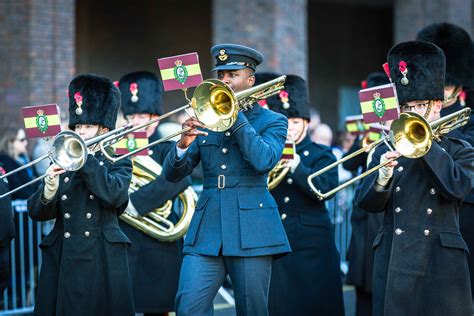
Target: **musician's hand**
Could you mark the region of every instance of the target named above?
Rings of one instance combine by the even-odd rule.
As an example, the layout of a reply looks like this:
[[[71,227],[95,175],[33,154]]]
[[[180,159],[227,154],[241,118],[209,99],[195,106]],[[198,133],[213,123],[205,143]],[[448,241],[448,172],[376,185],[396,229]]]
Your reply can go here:
[[[65,172],[65,170],[54,164],[53,164],[47,169],[46,173],[49,175],[45,178],[45,183],[43,195],[46,200],[50,200],[53,198],[57,191],[59,186],[59,175]]]
[[[295,173],[294,172],[298,166],[300,164],[301,160],[300,156],[296,153],[294,154],[294,158],[285,162],[285,167],[289,167],[291,173]]]
[[[181,135],[181,138],[177,145],[179,148],[184,149],[188,148],[198,135],[203,135],[207,136],[209,134],[208,133],[197,129],[200,128],[204,128],[206,127],[195,118],[191,117],[186,120],[182,125],[183,129],[187,128],[191,128],[190,130],[186,132]]]
[[[393,175],[393,170],[394,168],[398,163],[395,159],[387,164],[383,167],[379,169],[379,174],[377,179],[377,183],[381,186],[385,187],[386,186]],[[401,155],[396,151],[390,151],[392,152],[387,152],[383,155],[382,155],[380,159],[380,163],[385,163],[385,162],[394,158],[397,158]]]

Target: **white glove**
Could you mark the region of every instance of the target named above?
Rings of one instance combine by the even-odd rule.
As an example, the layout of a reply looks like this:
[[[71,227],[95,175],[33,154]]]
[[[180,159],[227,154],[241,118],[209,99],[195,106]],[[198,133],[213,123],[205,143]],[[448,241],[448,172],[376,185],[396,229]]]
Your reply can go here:
[[[301,160],[300,156],[296,153],[294,155],[294,159],[290,160],[287,162],[287,166],[290,167],[290,172],[293,173],[295,173],[294,172],[298,166],[300,164]]]
[[[378,170],[379,174],[376,181],[380,186],[385,187],[388,183],[393,175],[394,169],[394,167],[390,167],[386,165]],[[387,161],[386,154],[383,154],[380,159],[380,163],[383,163]]]
[[[45,184],[44,188],[43,197],[47,200],[52,200],[56,193],[59,187],[59,176],[57,175],[51,175],[54,171],[53,167],[55,166],[53,165],[52,165],[47,169],[46,173],[49,174],[45,179]]]
[[[140,215],[137,211],[133,204],[132,203],[132,202],[129,198],[128,204],[125,210],[125,212],[134,217],[139,217]]]

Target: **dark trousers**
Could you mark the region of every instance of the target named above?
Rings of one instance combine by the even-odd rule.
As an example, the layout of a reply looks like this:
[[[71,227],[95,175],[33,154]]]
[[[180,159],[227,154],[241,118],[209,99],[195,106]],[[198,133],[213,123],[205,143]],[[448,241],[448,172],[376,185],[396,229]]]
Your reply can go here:
[[[356,287],[356,316],[372,316],[372,294],[367,292],[362,288],[358,287]]]
[[[181,316],[190,315],[194,316],[201,315],[213,315],[213,301],[220,287],[223,283],[228,273],[233,284],[237,315],[268,315],[268,295],[270,282],[272,262],[272,256],[246,257],[229,257],[221,256],[215,257],[192,254],[188,254],[184,257],[180,275],[179,286],[176,301],[176,310],[177,316]]]
[[[5,242],[3,246],[0,246],[0,297],[4,296],[3,295],[4,290],[7,288],[9,280],[11,268],[10,270],[10,244],[9,242]]]

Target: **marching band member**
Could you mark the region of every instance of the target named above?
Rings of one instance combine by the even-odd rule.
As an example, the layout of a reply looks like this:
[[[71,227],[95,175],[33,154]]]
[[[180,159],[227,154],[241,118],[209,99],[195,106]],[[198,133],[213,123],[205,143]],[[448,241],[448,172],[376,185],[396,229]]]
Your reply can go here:
[[[441,117],[445,116],[460,110],[464,107],[461,104],[460,95],[463,89],[471,85],[474,78],[474,63],[473,56],[472,41],[468,33],[461,28],[453,24],[447,23],[436,23],[428,26],[421,30],[417,35],[417,39],[433,43],[442,49],[446,57],[446,77],[444,90],[445,98],[445,102],[441,111]],[[460,231],[470,250],[474,249],[474,192],[472,189],[469,195],[465,198],[460,208],[459,219]],[[474,146],[474,113],[471,113],[470,121],[465,125],[450,132],[448,136],[465,140]],[[467,257],[470,270],[471,290],[471,294],[474,294],[474,289],[472,286],[474,282],[474,258],[472,255]]]
[[[101,153],[88,153],[86,164],[79,170],[74,172],[66,172],[53,164],[48,169],[49,175],[28,202],[31,219],[42,221],[56,219],[54,227],[48,236],[43,239],[40,245],[43,258],[39,281],[35,311],[35,315],[134,315],[133,299],[127,257],[127,248],[131,243],[118,224],[118,217],[127,205],[132,166],[130,160],[123,160],[111,165]],[[86,140],[110,130],[114,129],[120,102],[120,93],[110,80],[99,76],[86,74],[74,78],[69,85],[69,127]]]
[[[213,315],[213,300],[228,273],[233,283],[237,315],[268,315],[268,294],[273,256],[286,254],[291,250],[277,210],[277,205],[267,188],[267,174],[277,163],[282,153],[287,132],[287,119],[283,116],[265,109],[255,103],[252,109],[239,113],[235,124],[224,133],[198,130],[205,127],[192,117],[182,125],[193,129],[182,136],[175,149],[171,151],[165,161],[164,172],[168,180],[177,181],[190,174],[195,166],[201,161],[204,174],[204,187],[184,242],[184,256],[176,301],[177,315]],[[217,78],[227,84],[237,93],[254,85],[256,67],[264,60],[261,53],[249,47],[231,44],[223,44],[212,47],[211,52],[216,59]]]
[[[346,283],[355,286],[356,296],[356,316],[372,316],[372,296],[373,274],[373,253],[372,244],[382,223],[383,218],[383,214],[379,213],[369,213],[357,207],[354,202],[351,217],[351,222],[352,232],[349,246],[347,256],[349,263],[349,268]],[[347,160],[342,164],[344,168],[356,174],[360,167],[362,173],[367,170],[368,153],[363,153],[351,159]],[[391,83],[386,74],[382,72],[373,72],[367,78],[367,88]],[[343,156],[349,155],[358,150],[362,147],[361,140],[356,139],[353,144],[349,152]]]
[[[383,224],[373,244],[375,252],[374,262],[373,315],[472,315],[469,273],[467,263],[468,248],[459,231],[458,220],[459,205],[471,189],[474,153],[473,149],[465,141],[441,136],[439,140],[433,140],[430,150],[422,157],[412,159],[401,157],[363,179],[356,200],[358,207],[370,212],[384,212]],[[395,84],[402,112],[415,112],[423,116],[430,122],[439,118],[444,97],[445,67],[445,56],[440,48],[430,43],[421,41],[411,41],[395,45],[388,54],[388,63],[392,80]],[[400,157],[396,151],[388,151],[387,146],[379,146],[375,152],[369,169],[388,159]]]
[[[172,242],[161,242],[149,236],[124,222],[120,220],[120,225],[133,244],[128,251],[131,278],[136,312],[143,313],[147,315],[156,315],[174,310],[174,300],[177,292],[179,273],[182,261],[181,257],[182,239]],[[121,109],[127,121],[135,126],[141,125],[157,117],[162,114],[162,101],[163,89],[161,80],[151,72],[142,71],[126,74],[119,80],[119,87],[121,94]],[[172,200],[192,183],[188,176],[177,183],[169,183],[162,174],[153,181],[131,194],[127,210],[133,214],[144,215],[163,205],[168,200]],[[157,145],[151,148],[150,155],[158,164],[162,165],[170,149],[174,149],[175,143],[168,141]],[[159,121],[146,127],[145,130],[150,143],[160,138],[157,128]]]
[[[270,191],[275,199],[293,252],[273,262],[269,301],[269,315],[344,315],[341,274],[339,267],[340,259],[334,238],[334,230],[324,201],[320,201],[306,182],[309,175],[336,161],[330,147],[312,142],[307,132],[310,119],[309,110],[309,95],[306,80],[294,75],[287,75],[285,87],[277,96],[267,98],[269,109],[288,117],[288,140],[295,142],[296,150],[293,160],[286,161],[289,172],[279,185]],[[316,187],[326,193],[338,185],[337,169],[335,168],[313,180]]]

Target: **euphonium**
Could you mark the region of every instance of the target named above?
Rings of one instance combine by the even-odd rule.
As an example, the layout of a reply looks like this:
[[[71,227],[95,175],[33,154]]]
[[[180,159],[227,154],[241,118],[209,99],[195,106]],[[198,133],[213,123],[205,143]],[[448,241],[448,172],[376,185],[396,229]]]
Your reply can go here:
[[[156,239],[163,242],[172,242],[180,238],[186,233],[195,210],[197,196],[192,187],[188,187],[184,191],[180,193],[175,201],[175,206],[170,199],[162,206],[143,216],[136,216],[125,212],[119,217],[124,221],[131,226]],[[149,156],[136,156],[132,159],[133,165],[132,178],[129,189],[130,194],[138,190],[153,180],[161,174],[163,168]],[[173,205],[175,210],[181,204],[182,210],[177,223],[175,225],[168,217],[173,211]]]

